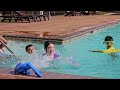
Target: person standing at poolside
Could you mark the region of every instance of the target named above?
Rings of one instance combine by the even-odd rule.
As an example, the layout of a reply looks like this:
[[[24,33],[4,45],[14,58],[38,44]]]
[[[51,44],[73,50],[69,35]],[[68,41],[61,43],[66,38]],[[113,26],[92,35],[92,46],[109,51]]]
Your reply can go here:
[[[59,57],[59,55],[55,53],[55,51],[54,44],[52,42],[48,41],[47,40],[44,44],[44,48],[46,52],[47,53],[43,54],[43,56],[47,56],[50,57],[51,61],[53,59],[55,59]]]

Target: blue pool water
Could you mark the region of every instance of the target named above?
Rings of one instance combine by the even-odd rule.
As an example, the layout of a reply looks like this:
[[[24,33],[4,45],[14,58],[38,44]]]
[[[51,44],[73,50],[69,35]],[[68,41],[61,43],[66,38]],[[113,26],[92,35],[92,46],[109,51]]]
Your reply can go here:
[[[62,45],[55,45],[56,52],[60,55],[60,58],[51,62],[47,63],[43,61],[41,61],[38,57],[39,55],[40,57],[41,53],[45,53],[43,44],[39,43],[32,42],[28,41],[27,42],[13,41],[9,42],[8,45],[15,54],[23,59],[23,62],[28,61],[32,62],[34,66],[35,66],[42,71],[45,71],[54,72],[68,74],[77,75],[88,76],[92,76],[101,78],[120,79],[120,53],[116,53],[117,55],[117,57],[116,58],[109,56],[111,55],[100,53],[95,53],[87,51],[89,50],[102,50],[106,49],[105,45],[103,43],[105,36],[110,35],[108,36],[112,36],[114,40],[114,44],[115,48],[119,48],[120,50],[120,24],[115,24],[117,25],[107,27],[103,29],[99,30],[94,33],[90,33],[83,36],[69,41],[70,42],[65,43]],[[18,62],[15,60],[11,58],[10,59],[5,61],[1,60],[0,62],[0,66],[6,67],[10,67],[14,68],[14,67]],[[28,55],[25,51],[25,46],[29,44],[31,44],[35,46],[37,54],[35,54],[32,56]],[[4,50],[8,53],[9,53],[6,49]],[[28,58],[29,59],[24,59],[24,58]]]

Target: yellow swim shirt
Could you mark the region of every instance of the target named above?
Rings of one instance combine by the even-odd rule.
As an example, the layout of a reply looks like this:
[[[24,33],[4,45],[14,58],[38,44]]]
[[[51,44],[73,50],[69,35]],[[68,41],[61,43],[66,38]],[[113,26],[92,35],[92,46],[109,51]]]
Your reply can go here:
[[[91,52],[96,52],[103,53],[112,54],[110,53],[120,52],[120,49],[116,49],[113,47],[108,48],[110,49],[102,50],[91,50]]]

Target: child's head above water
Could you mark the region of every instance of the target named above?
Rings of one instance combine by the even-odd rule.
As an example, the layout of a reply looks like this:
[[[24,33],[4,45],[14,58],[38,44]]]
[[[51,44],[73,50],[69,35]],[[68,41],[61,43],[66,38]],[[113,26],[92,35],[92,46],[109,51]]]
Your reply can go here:
[[[47,54],[49,55],[53,55],[55,50],[54,45],[51,41],[46,41],[44,44],[44,48]]]
[[[114,46],[113,45],[113,37],[111,36],[106,36],[103,43],[104,44],[108,47]]]
[[[27,52],[30,54],[34,53],[35,49],[33,46],[34,45],[28,44],[30,45],[27,45],[25,49],[26,49],[26,53]]]
[[[113,41],[113,37],[111,36],[106,36],[105,39],[105,41]]]
[[[48,51],[49,47],[53,46],[54,48],[54,44],[50,41],[46,41],[44,44],[44,48],[46,52]]]

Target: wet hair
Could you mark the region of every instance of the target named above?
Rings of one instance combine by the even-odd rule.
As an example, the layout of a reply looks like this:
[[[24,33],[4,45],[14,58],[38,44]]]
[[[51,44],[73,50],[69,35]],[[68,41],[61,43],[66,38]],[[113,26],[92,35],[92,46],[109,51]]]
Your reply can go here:
[[[52,43],[51,41],[46,41],[44,44],[44,49],[47,50],[48,45]]]
[[[25,49],[27,51],[29,47],[34,46],[30,44],[26,46]]]
[[[109,36],[106,36],[105,39],[105,41],[113,41],[113,37]]]

